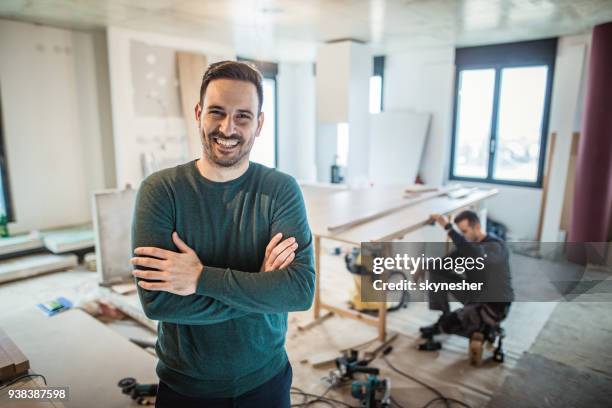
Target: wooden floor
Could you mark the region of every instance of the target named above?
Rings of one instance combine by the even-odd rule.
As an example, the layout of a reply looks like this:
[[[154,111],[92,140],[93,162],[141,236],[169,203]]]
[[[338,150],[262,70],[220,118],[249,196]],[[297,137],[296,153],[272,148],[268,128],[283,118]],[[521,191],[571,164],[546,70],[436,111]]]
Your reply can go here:
[[[388,322],[389,330],[400,334],[388,359],[398,368],[437,388],[448,396],[464,401],[473,407],[484,406],[501,386],[517,364],[518,359],[530,348],[555,307],[555,303],[524,303],[514,305],[506,324],[508,333],[506,362],[502,365],[490,361],[478,368],[471,367],[467,360],[467,340],[459,337],[450,337],[444,340],[444,349],[438,352],[428,353],[416,351],[418,327],[433,322],[437,317],[437,313],[429,311],[425,302],[412,303],[405,309],[390,313]],[[339,351],[372,340],[377,336],[375,328],[353,320],[335,316],[306,331],[298,331],[298,325],[309,322],[312,317],[312,311],[290,314],[287,338],[287,348],[294,370],[294,386],[311,393],[320,394],[328,388],[323,379],[334,365],[315,369],[310,362],[324,355],[339,355]],[[97,275],[79,268],[73,271],[54,273],[16,282],[0,285],[0,308],[32,308],[37,303],[59,296],[64,296],[74,301],[78,305],[98,297]],[[338,305],[345,305],[353,284],[352,277],[345,269],[342,257],[330,254],[333,248],[331,243],[324,243],[325,254],[322,259],[322,294],[326,301]],[[375,360],[372,365],[381,368],[381,376],[391,378],[393,396],[403,407],[421,407],[435,396],[430,391],[392,371],[383,359]],[[351,397],[349,388],[331,391],[326,395],[356,405],[357,401]],[[301,397],[295,395],[294,403],[301,402]],[[108,326],[116,330],[122,326],[116,324]]]

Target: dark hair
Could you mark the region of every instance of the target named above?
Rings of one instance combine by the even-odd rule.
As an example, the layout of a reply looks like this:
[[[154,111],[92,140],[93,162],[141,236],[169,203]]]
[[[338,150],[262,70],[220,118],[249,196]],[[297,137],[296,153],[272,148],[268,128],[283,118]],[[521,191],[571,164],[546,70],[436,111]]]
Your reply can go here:
[[[473,227],[475,225],[480,225],[480,221],[478,216],[476,212],[469,210],[465,210],[457,215],[454,219],[455,224],[457,224],[462,221],[467,220],[469,225]]]
[[[256,67],[248,63],[239,61],[232,61],[228,60],[214,63],[209,66],[203,76],[200,92],[200,102],[202,105],[205,92],[207,87],[210,82],[216,79],[229,79],[249,82],[255,85],[258,97],[258,112],[261,111],[263,100],[263,96],[262,75]]]

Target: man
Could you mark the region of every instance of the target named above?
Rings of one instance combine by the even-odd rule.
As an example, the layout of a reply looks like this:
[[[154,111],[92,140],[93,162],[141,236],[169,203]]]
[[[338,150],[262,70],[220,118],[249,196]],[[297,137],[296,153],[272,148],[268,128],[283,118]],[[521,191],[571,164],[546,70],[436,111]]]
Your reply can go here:
[[[138,282],[140,299],[147,317],[159,321],[157,346],[159,384],[156,407],[289,407],[292,372],[284,347],[288,312],[309,309],[313,298],[315,277],[311,234],[300,189],[292,177],[249,161],[249,153],[264,124],[262,78],[257,70],[243,62],[225,61],[210,65],[204,75],[195,114],[203,147],[200,159],[152,174],[143,181],[138,193],[133,224],[134,274]]]
[[[434,283],[466,281],[472,283],[483,283],[482,291],[432,291],[428,293],[430,310],[438,310],[443,313],[435,324],[420,328],[423,337],[430,338],[439,333],[457,334],[469,337],[481,328],[483,324],[496,325],[504,319],[514,298],[509,265],[509,253],[504,241],[492,234],[488,234],[483,231],[477,213],[466,209],[455,217],[455,224],[461,233],[454,230],[447,217],[439,214],[432,214],[430,218],[444,228],[453,242],[455,249],[449,256],[455,258],[461,257],[476,259],[482,257],[484,267],[481,271],[475,267],[461,274],[443,269],[429,270],[429,281]],[[464,307],[451,312],[449,304],[449,292],[457,300],[462,303]],[[427,343],[420,349],[426,349],[432,343]]]

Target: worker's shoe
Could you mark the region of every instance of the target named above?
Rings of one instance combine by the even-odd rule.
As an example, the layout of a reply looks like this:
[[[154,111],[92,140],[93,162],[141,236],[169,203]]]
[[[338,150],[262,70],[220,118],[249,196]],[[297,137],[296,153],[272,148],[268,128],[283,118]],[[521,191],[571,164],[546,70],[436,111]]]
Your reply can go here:
[[[438,322],[428,326],[421,327],[419,328],[421,335],[422,338],[432,338],[436,335],[441,334],[441,332],[440,327]]]
[[[485,339],[483,333],[479,332],[475,332],[470,336],[469,351],[468,349],[469,354],[470,364],[475,366],[479,366],[482,362],[482,358]]]

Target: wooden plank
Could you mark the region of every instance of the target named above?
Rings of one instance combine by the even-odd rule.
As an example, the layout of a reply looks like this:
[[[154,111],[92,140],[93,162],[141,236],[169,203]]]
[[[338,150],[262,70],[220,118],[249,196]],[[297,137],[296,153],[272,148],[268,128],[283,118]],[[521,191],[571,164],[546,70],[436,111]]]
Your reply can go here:
[[[548,193],[548,189],[551,172],[555,146],[557,134],[556,132],[552,132],[549,146],[547,154],[547,163],[546,172],[544,176],[543,182],[542,195],[539,218],[538,227],[536,235],[536,241],[540,240],[542,236],[543,225],[544,221],[544,217],[546,206],[546,202]]]
[[[0,239],[0,256],[8,256],[12,254],[44,248],[44,244],[40,234],[26,234],[10,237],[5,237]]]
[[[4,382],[11,379],[15,377],[16,370],[15,369],[15,365],[11,357],[7,351],[0,345],[0,381]]]
[[[408,233],[428,224],[431,213],[448,214],[469,207],[498,193],[496,189],[489,190],[478,190],[463,198],[457,199],[441,196],[435,197],[417,205],[399,210],[365,224],[360,225],[338,234],[329,234],[326,238],[352,243],[359,246],[361,242],[384,242],[399,239]]]
[[[35,255],[24,256],[0,261],[0,283],[20,279],[50,272],[68,269],[74,267],[78,264],[76,255],[37,254]]]
[[[182,110],[188,135],[188,148],[190,159],[200,158],[202,146],[195,116],[195,107],[200,99],[199,93],[203,76],[207,67],[207,56],[200,54],[191,52],[177,51],[177,63],[181,101]]]
[[[329,206],[343,209],[335,220],[334,224],[328,226],[327,229],[333,233],[338,233],[379,218],[404,208],[412,206],[438,196],[440,196],[460,187],[457,185],[453,185],[431,192],[427,192],[414,196],[406,197],[404,190],[397,188],[375,188],[364,190],[351,190],[335,194],[331,196]]]
[[[320,263],[321,255],[321,239],[319,236],[315,236],[314,239],[315,275],[315,291],[313,303],[314,316],[315,320],[320,318],[321,301],[320,298],[320,279],[321,261]]]
[[[372,317],[356,311],[344,309],[328,304],[321,302],[321,308],[328,310],[340,316],[354,319],[359,320],[370,325],[377,327],[379,326],[379,322],[377,318]]]
[[[560,226],[561,230],[568,231],[571,221],[571,212],[573,201],[575,187],[576,173],[576,163],[577,159],[580,134],[579,132],[573,132],[571,145],[570,156],[568,164],[568,169],[566,181],[564,198],[562,210],[561,222]]]
[[[14,367],[15,375],[19,375],[27,371],[30,367],[28,358],[26,357],[18,347],[8,336],[4,335],[4,336],[0,338],[0,348],[4,350],[7,354],[11,360]]]
[[[333,313],[328,311],[327,313],[322,316],[318,317],[307,323],[302,325],[298,325],[298,330],[302,331],[307,330],[319,324],[320,324],[329,318],[333,316]]]

